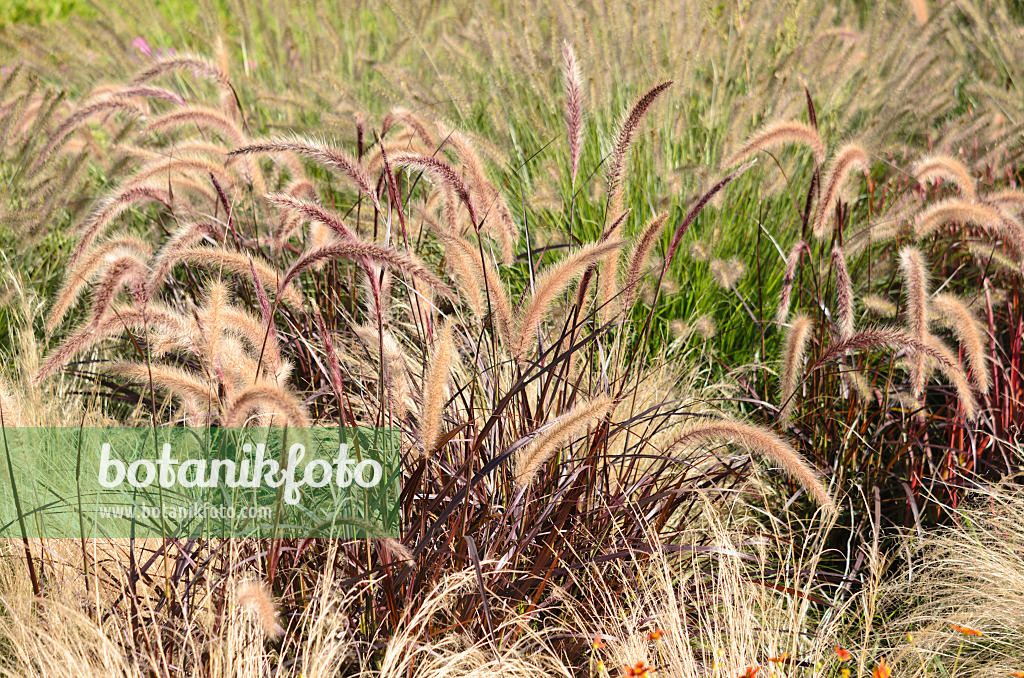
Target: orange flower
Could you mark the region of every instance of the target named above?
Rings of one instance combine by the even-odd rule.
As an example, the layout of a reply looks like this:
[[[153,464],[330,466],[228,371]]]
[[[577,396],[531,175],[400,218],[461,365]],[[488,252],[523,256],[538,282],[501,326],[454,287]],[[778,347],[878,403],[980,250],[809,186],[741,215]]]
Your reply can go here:
[[[1015,671],[1008,674],[1010,677],[1015,678],[1024,678],[1024,670],[1020,670],[1022,671]]]
[[[967,636],[981,636],[984,634],[977,630],[971,628],[950,623],[950,627],[955,630]]]
[[[788,652],[785,652],[777,657],[771,657],[766,660],[774,663],[782,663],[788,661],[789,657]]]
[[[888,666],[884,657],[882,657],[873,672],[873,678],[890,678],[892,672]]]
[[[838,658],[841,662],[845,662],[849,661],[852,657],[851,653],[847,650],[839,646],[835,646],[835,652]]]
[[[660,641],[664,635],[665,632],[661,628],[656,628],[647,634],[647,641]]]
[[[646,665],[644,661],[640,660],[633,666],[624,666],[625,674],[628,678],[653,678],[653,668]]]
[[[761,667],[758,665],[754,666],[748,666],[744,674],[743,674],[738,678],[754,678],[760,669]]]
[[[592,648],[596,650],[597,649],[603,649],[608,646],[603,641],[599,635],[595,635],[592,644]]]

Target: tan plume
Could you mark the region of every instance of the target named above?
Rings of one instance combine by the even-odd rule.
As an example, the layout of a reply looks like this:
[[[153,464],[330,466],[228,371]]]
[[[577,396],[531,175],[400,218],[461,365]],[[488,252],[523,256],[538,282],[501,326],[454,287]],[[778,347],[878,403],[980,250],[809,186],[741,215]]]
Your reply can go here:
[[[240,391],[226,409],[223,419],[224,425],[228,427],[239,427],[245,424],[248,416],[253,410],[258,408],[265,414],[282,416],[287,424],[294,427],[309,427],[309,420],[304,407],[298,398],[276,384],[263,382],[249,386]]]
[[[775,319],[778,324],[785,324],[788,318],[793,286],[798,266],[803,255],[810,254],[809,246],[804,240],[800,240],[791,249],[786,260],[786,266]]]
[[[625,278],[624,307],[628,309],[639,295],[646,262],[668,218],[668,213],[664,212],[654,217],[645,225],[639,237],[630,256]]]
[[[516,459],[514,475],[517,483],[524,485],[529,483],[547,460],[564,445],[577,436],[584,430],[605,418],[611,411],[614,404],[613,399],[606,395],[601,395],[575,407],[567,413],[560,416],[550,422],[536,432],[536,437],[520,451]]]
[[[295,287],[289,284],[281,289],[282,283],[287,277],[264,259],[219,247],[191,247],[180,250],[168,257],[174,261],[186,262],[211,268],[220,271],[226,271],[244,278],[250,277],[253,266],[264,286],[277,291],[285,302],[296,308],[302,306],[302,297]]]
[[[583,140],[583,92],[582,77],[578,60],[572,45],[566,40],[562,48],[563,72],[563,78],[565,94],[565,103],[564,107],[570,155],[571,182],[574,187],[576,181]]]
[[[655,86],[639,97],[621,120],[611,155],[608,162],[608,186],[609,196],[607,218],[616,219],[622,211],[623,179],[627,155],[640,124],[653,104],[674,82],[666,81]]]
[[[238,583],[235,593],[236,600],[241,609],[252,612],[256,617],[265,635],[269,638],[274,639],[283,635],[284,629],[279,625],[276,606],[266,587],[259,581],[249,580]]]
[[[831,512],[836,510],[835,503],[813,467],[783,439],[771,431],[760,427],[729,419],[696,419],[683,426],[666,451],[666,455],[678,448],[700,444],[734,442],[749,452],[768,459],[780,467],[815,499],[819,505]]]
[[[86,258],[80,261],[77,267],[68,271],[60,289],[57,293],[46,323],[47,329],[51,331],[56,327],[74,304],[81,292],[91,279],[115,261],[124,256],[134,256],[140,263],[152,256],[152,247],[145,241],[138,237],[127,235],[117,235],[93,249]]]
[[[984,328],[972,310],[961,300],[953,294],[943,293],[935,295],[930,301],[934,318],[953,332],[965,352],[971,371],[972,380],[982,394],[988,393],[991,383],[984,342],[986,334]]]
[[[439,440],[444,405],[447,399],[447,389],[450,371],[456,352],[451,321],[445,323],[441,329],[425,375],[422,395],[423,403],[423,411],[420,427],[420,443],[424,454],[430,456],[434,452]]]
[[[869,160],[867,154],[858,144],[847,144],[836,155],[826,177],[823,181],[823,189],[820,196],[813,229],[814,235],[820,239],[826,237],[831,221],[832,213],[840,198],[842,188],[851,172],[857,169],[868,175],[870,168]]]
[[[928,336],[928,293],[929,278],[923,255],[916,247],[908,246],[900,250],[899,257],[900,272],[903,276],[906,301],[906,323],[909,334],[919,343],[926,343]],[[925,365],[925,355],[919,351],[913,351],[911,358],[911,391],[914,397],[919,399],[923,392],[926,377],[924,369]]]
[[[811,149],[816,163],[820,166],[824,163],[826,155],[826,147],[818,131],[809,125],[794,121],[778,121],[769,124],[753,134],[746,144],[729,158],[724,164],[729,167],[738,164],[758,151],[794,144],[803,145]]]
[[[370,179],[362,165],[340,150],[321,140],[297,137],[289,139],[259,141],[232,151],[231,155],[259,153],[294,153],[300,156],[307,157],[332,169],[339,171],[351,180],[361,194],[370,199],[378,211],[383,211],[376,194],[372,188]]]
[[[836,277],[837,316],[836,320],[840,338],[845,340],[854,334],[854,300],[852,282],[847,266],[845,255],[841,246],[837,245],[833,248],[832,263]]]
[[[514,355],[521,356],[525,351],[538,325],[557,296],[567,288],[572,281],[606,254],[619,248],[621,242],[591,244],[551,266],[537,278],[534,293],[519,310],[517,320],[516,336],[512,349]]]
[[[913,169],[914,176],[921,184],[939,179],[953,183],[961,196],[967,200],[972,201],[976,200],[976,190],[975,181],[969,170],[957,160],[947,155],[930,155],[919,161]]]
[[[780,403],[781,407],[780,418],[783,422],[788,422],[796,405],[796,389],[798,385],[807,345],[813,329],[813,322],[807,314],[800,313],[793,319],[789,330],[786,335],[783,350],[783,356],[780,379]]]

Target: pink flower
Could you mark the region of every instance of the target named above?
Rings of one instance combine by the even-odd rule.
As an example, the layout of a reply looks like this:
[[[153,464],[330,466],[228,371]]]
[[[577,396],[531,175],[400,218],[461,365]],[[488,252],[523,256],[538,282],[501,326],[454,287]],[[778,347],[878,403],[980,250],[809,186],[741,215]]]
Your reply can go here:
[[[131,46],[136,48],[140,53],[146,56],[152,56],[152,50],[148,43],[144,38],[140,36],[132,40],[130,44]]]

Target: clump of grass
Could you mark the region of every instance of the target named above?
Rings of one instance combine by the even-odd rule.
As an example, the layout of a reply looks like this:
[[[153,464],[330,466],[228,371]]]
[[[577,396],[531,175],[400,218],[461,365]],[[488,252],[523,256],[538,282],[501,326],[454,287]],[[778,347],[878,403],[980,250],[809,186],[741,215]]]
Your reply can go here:
[[[882,162],[853,200],[846,191],[869,172],[881,126],[903,129],[924,87],[937,120],[952,103],[931,77],[944,52],[939,17],[913,41],[889,40],[893,23],[860,35],[824,17],[788,26],[766,4],[737,19],[736,33],[758,32],[790,64],[814,63],[830,108],[820,117],[806,88],[808,122],[795,122],[785,78],[724,80],[709,93],[688,63],[681,69],[688,96],[673,96],[665,81],[625,107],[601,157],[602,112],[584,115],[581,68],[571,47],[562,52],[564,109],[568,158],[549,179],[539,143],[544,120],[501,122],[488,110],[471,116],[461,93],[407,100],[443,100],[449,120],[384,104],[384,116],[360,111],[328,141],[310,133],[274,135],[265,124],[304,127],[305,103],[294,114],[254,108],[255,86],[230,74],[228,61],[175,56],[142,68],[132,83],[165,78],[184,92],[130,84],[100,129],[133,139],[97,162],[114,179],[84,218],[75,212],[71,261],[49,325],[61,341],[35,373],[45,387],[59,371],[91,387],[125,421],[148,405],[158,425],[331,424],[394,426],[401,437],[404,488],[399,539],[339,543],[244,540],[228,558],[217,543],[157,544],[102,609],[118,628],[154,635],[137,655],[159,671],[335,674],[376,663],[382,675],[466,671],[570,672],[571,647],[530,659],[515,655],[565,599],[580,599],[601,576],[592,566],[665,552],[719,553],[729,573],[721,588],[701,588],[662,625],[671,640],[651,647],[640,633],[623,644],[622,660],[679,667],[681,673],[753,672],[763,655],[796,654],[805,617],[777,621],[765,605],[759,625],[718,599],[756,605],[755,591],[775,591],[804,613],[828,585],[797,574],[778,580],[741,570],[740,546],[709,529],[690,541],[684,530],[709,521],[704,508],[737,496],[789,500],[761,514],[772,526],[804,507],[794,489],[834,515],[842,510],[816,468],[878,490],[888,515],[919,514],[918,500],[968,467],[955,453],[998,418],[991,440],[1005,439],[1011,417],[978,417],[978,408],[1010,410],[1015,380],[980,375],[1016,364],[984,342],[1003,335],[1020,301],[1007,295],[1005,312],[991,299],[1000,278],[969,268],[986,295],[984,328],[968,303],[914,286],[913,275],[944,281],[959,253],[937,254],[947,223],[971,239],[983,233],[1020,254],[1019,202],[1012,192],[979,192],[996,174],[939,154],[917,165],[922,197],[906,200],[916,232],[892,229],[891,241],[848,248],[845,236],[897,201],[900,159]],[[656,101],[668,110],[663,127],[687,134],[667,141],[674,167],[700,149],[699,167],[714,167],[718,141],[764,116],[734,99],[743,82],[749,102],[780,101],[776,122],[755,133],[730,163],[792,143],[810,148],[814,163],[806,198],[793,216],[757,195],[746,180],[715,209],[704,209],[751,165],[727,174],[684,206],[629,186],[661,166],[632,161],[643,122]],[[707,349],[731,396],[726,416],[703,416],[711,392],[685,387],[677,354],[658,351],[660,335],[680,317],[696,317],[695,334],[718,345]],[[281,626],[234,624],[222,608],[241,562],[261,570],[265,600],[279,600]],[[675,256],[691,225],[708,244],[709,273],[744,306],[736,322],[716,292],[667,293],[685,273]],[[34,170],[51,182],[50,166],[90,156],[88,98],[65,112]],[[895,298],[898,251],[920,255],[907,266],[906,330],[854,323],[855,299]],[[777,383],[767,362],[779,340],[763,319],[774,279],[760,247],[778,236],[800,239],[784,258],[776,321],[789,325]],[[621,601],[671,599],[676,569],[652,596],[619,580],[586,616],[649,623]],[[558,45],[560,40],[494,40],[489,27],[466,41],[485,40],[494,59],[537,64],[529,44]],[[752,258],[718,251],[730,239],[705,233],[727,221],[757,225]],[[867,62],[897,76],[862,84],[856,49],[821,47],[863,37],[882,47]],[[699,144],[688,143],[705,98],[732,114]],[[947,324],[964,349],[974,387],[992,394],[979,406],[959,357],[930,329]],[[731,443],[785,471],[753,484],[746,459],[728,454]],[[136,583],[174,556],[174,581],[140,595]],[[685,631],[693,621],[702,640],[729,646],[722,666],[692,645]],[[483,124],[487,139],[516,138],[513,162],[463,126]],[[717,33],[685,34],[695,54],[721,54]],[[751,366],[730,365],[723,346],[744,344],[762,359]],[[825,139],[855,131],[865,142],[840,148],[827,168]],[[945,189],[927,187],[936,177],[955,183],[958,202],[919,205]],[[329,590],[335,581],[356,582],[343,614]],[[651,296],[639,292],[651,257],[661,262]],[[774,433],[774,399],[794,435]],[[380,60],[398,90],[415,81]],[[612,90],[597,72],[587,82],[595,92]],[[129,221],[137,244],[110,230]],[[873,515],[853,492],[854,518]],[[911,358],[910,379],[890,353]],[[998,442],[975,455],[991,465]],[[597,64],[609,46],[590,40]],[[458,648],[449,627],[472,636]],[[816,644],[804,654],[819,659],[828,646]],[[308,77],[294,92],[321,87]],[[733,409],[766,424],[744,424]],[[588,640],[592,625],[571,632]],[[263,641],[282,635],[279,650]],[[847,591],[827,588],[837,602]]]

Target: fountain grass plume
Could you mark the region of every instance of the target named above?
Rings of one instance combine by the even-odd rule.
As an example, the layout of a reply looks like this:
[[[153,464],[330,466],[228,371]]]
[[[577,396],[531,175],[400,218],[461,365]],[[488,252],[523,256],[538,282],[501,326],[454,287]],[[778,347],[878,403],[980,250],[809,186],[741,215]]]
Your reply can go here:
[[[666,81],[655,86],[639,97],[620,122],[611,154],[608,161],[607,179],[609,196],[606,218],[616,219],[622,210],[624,175],[626,158],[640,124],[653,104],[674,82]]]
[[[568,412],[552,420],[537,432],[533,440],[520,451],[516,459],[514,474],[516,482],[520,485],[529,484],[543,466],[557,451],[587,428],[598,423],[610,413],[614,405],[614,400],[606,395],[601,395],[578,405]]]
[[[837,509],[836,504],[815,470],[794,448],[773,432],[765,428],[730,419],[716,419],[694,418],[689,422],[681,426],[681,430],[675,434],[665,452],[667,454],[684,447],[707,444],[723,444],[732,442],[741,446],[749,453],[765,458],[776,464],[803,488],[823,508],[833,514]]]
[[[800,312],[792,321],[789,329],[785,336],[780,377],[780,391],[779,396],[780,408],[780,421],[789,422],[796,405],[796,390],[799,383],[807,345],[814,327],[813,322],[808,315]]]

